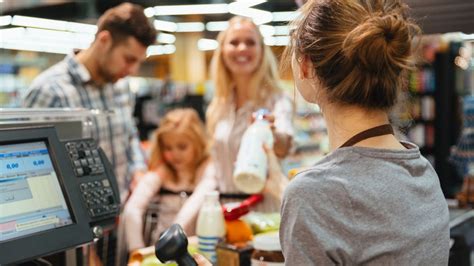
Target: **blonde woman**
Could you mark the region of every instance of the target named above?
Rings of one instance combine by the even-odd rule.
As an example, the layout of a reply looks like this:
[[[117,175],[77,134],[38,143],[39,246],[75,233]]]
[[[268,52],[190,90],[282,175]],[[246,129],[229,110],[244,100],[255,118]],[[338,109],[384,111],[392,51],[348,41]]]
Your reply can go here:
[[[206,121],[208,132],[211,137],[211,161],[202,180],[192,195],[182,208],[176,219],[183,224],[189,224],[191,217],[195,217],[201,206],[206,192],[216,189],[220,191],[222,203],[240,201],[250,196],[239,192],[233,183],[232,176],[235,162],[243,133],[251,123],[252,113],[261,108],[266,108],[273,113],[267,118],[272,121],[274,126],[275,152],[280,157],[286,156],[290,149],[293,132],[292,120],[293,110],[293,102],[279,90],[278,81],[277,63],[272,52],[263,42],[263,38],[257,27],[249,18],[235,17],[229,21],[229,27],[218,35],[219,48],[215,51],[211,65],[212,77],[215,87],[214,95],[206,114]],[[281,188],[286,184],[285,177],[280,178],[273,178],[271,183],[267,182],[264,192],[264,200],[255,206],[253,210],[269,212],[279,212],[281,203]],[[283,175],[279,172],[278,177]]]
[[[275,152],[280,158],[287,155],[291,146],[293,105],[291,100],[283,95],[278,84],[279,79],[276,60],[270,48],[265,45],[258,28],[249,18],[235,17],[229,21],[229,27],[218,35],[219,48],[215,52],[211,66],[212,79],[215,87],[214,95],[206,114],[208,131],[212,138],[212,155],[216,176],[216,186],[225,200],[226,196],[232,201],[248,197],[237,190],[232,180],[234,165],[243,133],[250,126],[252,113],[261,108],[265,108],[273,112],[269,119],[274,121]],[[258,211],[279,211],[280,203],[279,196],[264,192],[264,201],[255,207]]]

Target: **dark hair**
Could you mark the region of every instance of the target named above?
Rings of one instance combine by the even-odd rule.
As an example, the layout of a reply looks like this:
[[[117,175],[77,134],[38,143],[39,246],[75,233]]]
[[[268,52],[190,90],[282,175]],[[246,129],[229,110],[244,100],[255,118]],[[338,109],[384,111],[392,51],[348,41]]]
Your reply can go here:
[[[133,37],[143,45],[146,47],[156,42],[157,33],[153,25],[145,15],[142,7],[138,5],[129,3],[124,3],[106,11],[99,19],[97,26],[98,26],[98,32],[105,31],[103,30],[109,31],[115,43],[120,43],[130,36]]]
[[[406,70],[411,69],[412,40],[415,34],[420,32],[418,26],[408,19],[407,13],[408,7],[399,0],[359,0],[355,1],[341,0],[316,0],[307,2],[301,9],[302,14],[300,19],[293,23],[292,41],[286,53],[286,59],[293,53],[297,56],[308,56],[314,67],[314,72],[324,88],[324,92],[328,101],[361,106],[370,109],[389,109],[395,105],[404,83]]]

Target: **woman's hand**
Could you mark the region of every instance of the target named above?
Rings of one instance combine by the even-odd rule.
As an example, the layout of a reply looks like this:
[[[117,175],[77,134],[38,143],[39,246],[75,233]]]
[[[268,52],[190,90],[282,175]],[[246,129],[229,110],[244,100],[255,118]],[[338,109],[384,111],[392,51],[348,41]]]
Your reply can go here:
[[[263,118],[269,122],[270,123],[270,127],[272,131],[274,139],[274,145],[273,150],[277,157],[282,158],[286,157],[288,154],[291,148],[292,141],[292,137],[288,135],[283,133],[277,132],[274,123],[275,119],[275,115],[268,113],[270,114],[264,114]],[[255,121],[257,113],[255,111],[252,115],[251,121],[252,123]]]
[[[212,266],[212,264],[203,256],[199,254],[194,254],[194,259],[198,265],[199,266]]]
[[[263,147],[266,153],[268,160],[268,177],[265,185],[264,192],[271,194],[277,198],[281,200],[284,190],[289,182],[287,177],[283,173],[281,167],[273,149],[269,148],[265,144]]]

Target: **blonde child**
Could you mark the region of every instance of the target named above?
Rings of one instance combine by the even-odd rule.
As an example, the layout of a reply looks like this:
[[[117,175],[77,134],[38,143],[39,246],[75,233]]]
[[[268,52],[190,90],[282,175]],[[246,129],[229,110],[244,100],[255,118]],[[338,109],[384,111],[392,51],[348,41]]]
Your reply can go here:
[[[143,234],[144,216],[150,202],[158,196],[159,204],[158,225],[151,238],[153,244],[158,238],[160,233],[174,222],[181,223],[189,235],[193,233],[195,217],[186,216],[186,220],[178,221],[176,219],[182,205],[202,178],[208,165],[208,156],[204,125],[200,120],[197,113],[192,109],[174,109],[166,114],[154,136],[148,172],[138,183],[125,206],[124,213],[125,232],[129,251],[144,247],[145,243]]]

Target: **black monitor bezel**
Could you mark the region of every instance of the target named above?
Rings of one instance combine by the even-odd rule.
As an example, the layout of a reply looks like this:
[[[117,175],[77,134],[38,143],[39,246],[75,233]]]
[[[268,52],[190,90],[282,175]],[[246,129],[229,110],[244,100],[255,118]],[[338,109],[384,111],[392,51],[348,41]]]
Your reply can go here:
[[[64,250],[89,242],[93,241],[93,235],[89,225],[90,219],[83,205],[79,187],[79,181],[74,174],[64,147],[62,145],[53,126],[45,127],[32,127],[5,129],[0,129],[0,145],[30,142],[45,141],[48,148],[50,157],[70,212],[73,224],[45,231],[22,237],[16,238],[0,244],[0,264],[19,263]]]

